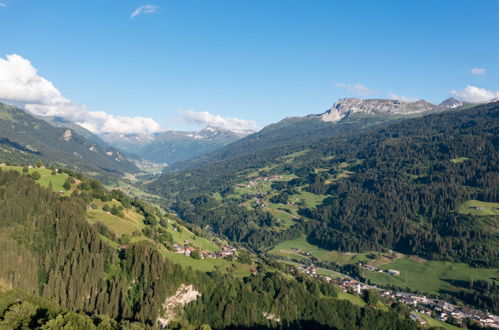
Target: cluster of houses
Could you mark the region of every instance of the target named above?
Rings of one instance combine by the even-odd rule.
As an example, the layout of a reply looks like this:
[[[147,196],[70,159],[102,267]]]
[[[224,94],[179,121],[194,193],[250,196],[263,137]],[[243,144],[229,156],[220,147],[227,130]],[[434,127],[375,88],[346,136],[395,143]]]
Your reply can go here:
[[[259,181],[277,181],[282,180],[282,176],[276,175],[272,175],[274,176],[266,177],[258,177],[253,179],[246,183],[241,184],[237,184],[237,187],[243,188],[241,187],[251,188],[256,187]]]
[[[376,286],[369,285],[350,278],[344,278],[344,279],[336,281],[336,282],[340,287],[343,292],[353,292],[359,294],[361,294],[363,291],[372,289],[376,289]]]
[[[484,327],[499,328],[499,317],[495,315],[467,307],[454,305],[446,301],[438,299],[434,299],[421,295],[403,292],[393,292],[389,290],[384,290],[382,294],[383,296],[387,296],[404,303],[417,312],[431,316],[438,320],[445,322],[451,318],[455,319],[458,324],[462,324],[465,319],[470,319],[474,320]]]
[[[237,249],[234,247],[226,245],[222,246],[220,251],[210,252],[206,250],[202,249],[197,249],[186,242],[182,245],[175,243],[173,245],[174,251],[177,253],[182,254],[186,256],[191,256],[191,253],[197,250],[201,259],[208,258],[224,258],[230,256],[235,256]]]
[[[343,292],[351,292],[360,294],[365,290],[375,289],[380,291],[381,296],[397,301],[401,302],[410,307],[413,312],[410,318],[422,325],[426,325],[426,320],[414,312],[418,312],[427,315],[444,322],[448,321],[452,317],[458,324],[462,324],[465,319],[470,319],[474,320],[484,327],[496,328],[499,329],[499,317],[495,315],[466,307],[454,305],[444,300],[430,298],[424,295],[402,292],[398,292],[386,289],[382,289],[375,286],[364,283],[348,277],[340,279],[332,279],[331,277],[317,274],[318,268],[313,264],[300,266],[300,270],[309,276],[338,284]],[[397,275],[401,274],[397,270],[397,274],[393,273],[392,275]]]

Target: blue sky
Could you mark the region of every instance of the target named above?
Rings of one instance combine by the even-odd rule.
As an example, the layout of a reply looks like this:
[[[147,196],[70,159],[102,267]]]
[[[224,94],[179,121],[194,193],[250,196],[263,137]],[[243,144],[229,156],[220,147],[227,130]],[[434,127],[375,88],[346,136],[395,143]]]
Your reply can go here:
[[[149,117],[161,125],[174,129],[185,129],[228,118],[237,118],[254,121],[259,128],[288,116],[298,116],[325,111],[338,98],[351,96],[385,98],[423,98],[435,103],[453,95],[463,98],[480,98],[499,95],[499,1],[334,1],[252,0],[110,1],[0,0],[0,57],[5,63],[7,54],[16,54],[29,61],[39,76],[51,82],[76,111],[83,105],[89,111],[102,111],[112,116]],[[0,100],[23,102],[22,96],[11,97],[0,92]],[[146,4],[142,13],[131,17],[135,10]],[[244,126],[248,122],[240,121],[236,125]],[[20,71],[22,66],[15,66],[15,71]],[[478,88],[465,90],[466,86]]]

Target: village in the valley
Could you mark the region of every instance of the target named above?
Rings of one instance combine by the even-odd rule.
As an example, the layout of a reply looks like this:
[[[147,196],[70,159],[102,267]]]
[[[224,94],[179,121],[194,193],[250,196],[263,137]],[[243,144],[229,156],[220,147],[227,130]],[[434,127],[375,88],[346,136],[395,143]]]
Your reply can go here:
[[[361,294],[367,290],[378,290],[381,296],[389,299],[388,304],[398,301],[408,306],[411,310],[411,319],[423,325],[427,325],[427,321],[419,314],[424,314],[444,322],[448,321],[451,317],[456,320],[457,324],[462,325],[465,319],[471,319],[477,322],[484,327],[499,328],[499,316],[484,312],[464,306],[458,306],[443,300],[430,298],[424,295],[390,290],[367,284],[351,278],[344,274],[339,274],[345,277],[338,279],[334,279],[331,277],[318,274],[318,267],[312,264],[300,266],[300,270],[311,277],[338,284],[343,292]],[[383,272],[384,271],[375,267],[360,264],[360,267],[373,271]],[[400,272],[396,270],[387,270],[386,273],[395,276],[399,276]]]
[[[266,177],[257,177],[251,180],[246,183],[237,184],[236,186],[240,188],[246,187],[247,188],[251,188],[256,187],[259,181],[269,181],[273,182],[274,181],[278,181],[282,179],[282,176],[276,175],[272,175],[274,176]]]

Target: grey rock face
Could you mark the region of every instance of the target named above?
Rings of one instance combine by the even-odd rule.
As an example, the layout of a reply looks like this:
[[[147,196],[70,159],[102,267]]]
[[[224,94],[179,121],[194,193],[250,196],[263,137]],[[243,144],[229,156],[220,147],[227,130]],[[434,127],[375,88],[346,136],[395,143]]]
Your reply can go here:
[[[333,104],[332,108],[321,115],[322,121],[333,122],[338,121],[352,113],[361,112],[369,114],[411,114],[423,112],[438,108],[439,107],[424,100],[420,100],[415,102],[403,102],[398,100],[384,99],[368,99],[364,100],[356,98],[344,98]]]

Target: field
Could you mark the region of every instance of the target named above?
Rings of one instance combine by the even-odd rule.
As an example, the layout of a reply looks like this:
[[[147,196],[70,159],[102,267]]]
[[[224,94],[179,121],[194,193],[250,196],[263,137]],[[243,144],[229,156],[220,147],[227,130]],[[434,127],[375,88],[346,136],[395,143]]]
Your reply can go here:
[[[28,168],[28,174],[32,174],[34,172],[38,172],[42,177],[37,181],[41,186],[46,187],[51,183],[53,191],[59,192],[63,191],[63,195],[69,195],[70,192],[64,190],[63,185],[68,177],[67,173],[52,175],[52,170],[41,168]],[[6,166],[0,168],[5,171],[9,170],[13,170],[22,173],[23,167],[21,166]]]
[[[140,222],[132,219],[128,213],[132,212],[127,210],[127,211],[124,219],[117,216],[111,214],[100,209],[92,209],[87,211],[87,220],[92,224],[96,222],[99,222],[105,226],[111,231],[117,235],[121,236],[125,234],[132,237],[133,232],[138,230],[139,232],[144,225]]]
[[[351,263],[366,262],[370,260],[367,256],[369,253],[358,254],[354,253],[342,253],[332,250],[326,250],[318,247],[307,242],[305,234],[297,239],[281,242],[268,252],[272,254],[300,260],[305,262],[309,261],[309,255],[323,261],[330,261],[338,263],[340,265],[350,264]]]
[[[479,216],[499,216],[499,203],[495,203],[485,202],[474,200],[469,200],[458,207],[458,212],[462,214],[467,214]]]
[[[385,270],[390,269],[400,270],[400,276],[393,276],[383,273],[368,271],[364,271],[364,276],[372,281],[372,283],[379,285],[395,285],[402,288],[408,288],[412,290],[418,290],[422,292],[432,293],[436,294],[444,290],[456,290],[453,286],[445,280],[453,279],[458,280],[489,280],[499,277],[499,269],[473,268],[461,263],[456,263],[436,261],[425,261],[421,260],[417,261],[410,258],[402,258],[378,267]]]

